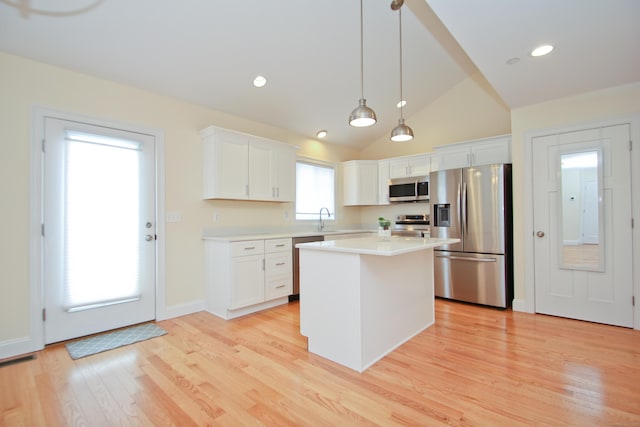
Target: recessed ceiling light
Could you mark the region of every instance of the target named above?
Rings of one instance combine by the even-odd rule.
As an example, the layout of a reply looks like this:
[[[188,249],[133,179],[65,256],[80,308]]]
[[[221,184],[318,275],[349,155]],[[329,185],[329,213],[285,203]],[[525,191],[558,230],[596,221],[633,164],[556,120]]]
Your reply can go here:
[[[406,100],[402,100],[397,103],[397,108],[401,108],[405,106],[406,106],[407,101]]]
[[[254,86],[259,88],[265,86],[267,82],[267,79],[263,76],[259,75],[254,79],[253,84]]]
[[[316,136],[319,138],[325,138],[327,136],[328,132],[325,130],[321,130],[317,132]]]
[[[533,50],[531,53],[531,56],[537,57],[546,55],[551,52],[554,48],[554,46],[550,45],[541,45]]]

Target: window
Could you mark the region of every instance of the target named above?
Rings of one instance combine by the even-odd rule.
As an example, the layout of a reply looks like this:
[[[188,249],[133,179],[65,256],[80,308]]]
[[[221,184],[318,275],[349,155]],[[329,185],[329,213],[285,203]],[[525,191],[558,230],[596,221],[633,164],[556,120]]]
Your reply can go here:
[[[296,220],[318,220],[320,208],[327,208],[331,215],[329,220],[335,220],[335,168],[333,165],[316,162],[309,160],[298,160],[296,164]]]

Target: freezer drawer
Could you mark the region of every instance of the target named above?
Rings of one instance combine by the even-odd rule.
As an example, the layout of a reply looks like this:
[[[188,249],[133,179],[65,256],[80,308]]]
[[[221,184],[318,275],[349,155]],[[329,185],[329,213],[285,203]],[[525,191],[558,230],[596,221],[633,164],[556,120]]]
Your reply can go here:
[[[509,305],[506,278],[506,267],[504,255],[463,253],[459,252],[436,251],[434,253],[434,276],[435,296],[486,305],[505,308]]]

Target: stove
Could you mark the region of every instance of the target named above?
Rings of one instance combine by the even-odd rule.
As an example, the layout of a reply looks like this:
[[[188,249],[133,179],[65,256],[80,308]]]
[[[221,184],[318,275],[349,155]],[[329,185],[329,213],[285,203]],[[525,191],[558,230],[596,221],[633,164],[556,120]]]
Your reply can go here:
[[[393,228],[392,229],[392,235],[400,236],[423,237],[429,237],[430,229],[429,227],[430,223],[428,214],[406,214],[402,215],[398,215]]]

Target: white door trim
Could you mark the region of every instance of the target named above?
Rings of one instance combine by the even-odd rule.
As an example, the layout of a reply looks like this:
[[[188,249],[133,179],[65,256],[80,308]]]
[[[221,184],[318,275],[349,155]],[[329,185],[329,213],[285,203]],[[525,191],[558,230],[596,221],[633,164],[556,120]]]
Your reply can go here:
[[[630,124],[631,139],[635,145],[631,153],[632,216],[640,222],[640,197],[633,197],[640,193],[640,114],[634,115],[614,117],[601,120],[569,125],[562,127],[535,130],[523,133],[523,187],[524,193],[529,195],[523,199],[525,258],[525,300],[513,305],[520,310],[531,313],[535,313],[534,247],[533,208],[533,170],[532,159],[533,149],[532,142],[534,138],[561,133],[625,124]],[[636,298],[636,303],[634,307],[634,329],[640,330],[640,269],[636,266],[640,266],[640,223],[633,228],[633,292]]]
[[[156,319],[166,318],[165,247],[165,204],[164,195],[165,191],[164,176],[164,130],[151,128],[82,115],[36,106],[32,109],[31,119],[30,200],[30,306],[29,321],[30,325],[28,339],[22,343],[22,348],[14,348],[13,354],[21,354],[39,350],[44,348],[44,331],[42,317],[42,310],[44,306],[44,296],[42,270],[42,258],[43,248],[41,236],[42,212],[42,197],[43,187],[42,183],[43,159],[41,148],[44,135],[44,117],[50,117],[65,120],[83,122],[105,127],[125,129],[154,136],[156,147],[155,159],[156,177],[156,208],[157,222],[156,231],[158,236],[156,258]]]

